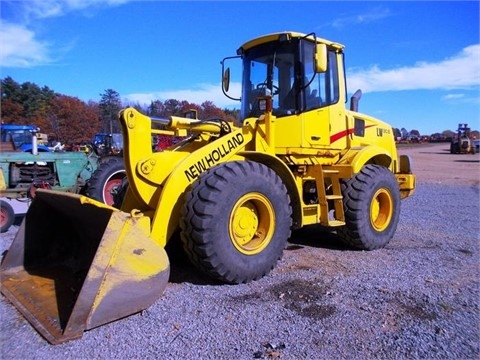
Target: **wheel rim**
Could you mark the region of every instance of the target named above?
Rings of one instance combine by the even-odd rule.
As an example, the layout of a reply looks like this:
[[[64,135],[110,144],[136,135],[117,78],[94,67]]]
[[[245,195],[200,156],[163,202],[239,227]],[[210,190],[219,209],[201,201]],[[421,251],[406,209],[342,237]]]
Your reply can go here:
[[[273,207],[268,198],[261,194],[257,193],[251,193],[243,196],[237,201],[231,213],[229,224],[229,231],[232,242],[236,249],[242,253],[248,255],[254,255],[259,253],[267,247],[273,237],[275,220],[275,216]]]
[[[114,203],[114,194],[116,194],[118,188],[121,186],[123,178],[125,177],[125,173],[123,171],[114,174],[107,180],[104,186],[103,190],[103,194],[104,202],[108,205],[113,205]]]
[[[393,213],[393,200],[390,193],[385,189],[381,189],[377,190],[373,198],[370,209],[370,217],[371,223],[374,229],[378,231],[383,231],[387,228],[391,221]]]
[[[1,227],[5,226],[8,222],[9,221],[9,217],[7,211],[3,209],[5,208],[0,208],[0,227]]]

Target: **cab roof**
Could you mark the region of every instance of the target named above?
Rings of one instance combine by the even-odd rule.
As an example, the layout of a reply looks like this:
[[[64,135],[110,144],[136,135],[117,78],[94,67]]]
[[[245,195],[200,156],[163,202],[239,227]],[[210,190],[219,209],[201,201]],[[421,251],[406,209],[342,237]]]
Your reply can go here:
[[[268,42],[282,40],[280,39],[289,40],[295,38],[301,38],[305,37],[310,40],[314,41],[316,38],[316,42],[319,43],[325,44],[330,47],[340,50],[344,48],[344,45],[321,38],[317,37],[315,38],[313,33],[311,34],[306,34],[297,32],[289,31],[285,31],[264,35],[250,40],[242,45],[237,51],[238,55],[239,54],[255,46]]]

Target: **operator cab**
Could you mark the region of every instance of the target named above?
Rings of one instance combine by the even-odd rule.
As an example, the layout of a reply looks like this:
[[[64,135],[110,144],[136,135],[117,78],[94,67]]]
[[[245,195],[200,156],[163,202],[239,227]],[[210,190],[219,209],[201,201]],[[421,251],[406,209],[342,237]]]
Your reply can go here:
[[[259,98],[267,96],[272,96],[273,116],[280,117],[294,115],[328,106],[337,103],[340,98],[338,67],[336,59],[339,48],[335,46],[328,46],[318,42],[314,34],[280,33],[281,34],[268,35],[245,44],[237,52],[242,61],[243,69],[241,104],[241,120],[252,117],[258,117],[263,114],[264,110],[260,109]],[[228,86],[224,71],[224,82],[223,87],[225,95],[231,98],[227,93]],[[227,69],[227,77],[229,77],[229,69]]]

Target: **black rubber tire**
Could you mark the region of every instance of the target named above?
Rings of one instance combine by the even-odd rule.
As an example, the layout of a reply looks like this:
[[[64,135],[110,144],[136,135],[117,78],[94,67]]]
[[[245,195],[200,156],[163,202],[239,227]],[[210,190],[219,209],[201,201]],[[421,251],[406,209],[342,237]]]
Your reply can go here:
[[[126,173],[123,158],[119,157],[113,157],[104,162],[99,162],[97,169],[94,172],[89,180],[87,189],[86,190],[86,196],[112,206],[114,205],[115,195],[115,191],[122,185],[122,180],[126,177]]]
[[[122,181],[120,185],[116,190],[116,192],[117,193],[113,194],[113,198],[114,202],[112,206],[118,209],[121,209],[121,207],[127,192],[129,184],[128,182],[128,178],[125,176],[122,180]]]
[[[186,194],[180,222],[182,244],[187,254],[195,266],[212,277],[223,282],[235,284],[248,282],[259,279],[269,273],[283,255],[283,251],[290,236],[292,222],[290,200],[285,186],[280,178],[273,170],[262,164],[250,161],[236,161],[219,165],[202,174]]]
[[[7,202],[3,200],[0,200],[0,233],[3,233],[8,231],[10,227],[14,224],[15,218],[15,213],[13,207]]]
[[[400,213],[400,193],[398,184],[394,175],[389,169],[376,165],[366,165],[360,172],[350,179],[341,182],[346,225],[338,228],[337,233],[347,245],[363,250],[373,250],[385,247],[393,237],[398,224]]]

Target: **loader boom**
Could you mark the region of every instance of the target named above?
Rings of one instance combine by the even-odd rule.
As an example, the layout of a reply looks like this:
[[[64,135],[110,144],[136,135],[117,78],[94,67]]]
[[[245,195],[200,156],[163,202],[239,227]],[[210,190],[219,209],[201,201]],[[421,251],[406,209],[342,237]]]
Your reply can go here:
[[[208,122],[203,123],[197,120],[177,117],[172,117],[168,122],[169,126],[175,134],[179,130],[188,130],[192,133],[191,137],[176,146],[175,151],[152,152],[151,147],[143,146],[151,136],[152,121],[156,121],[131,108],[122,111],[120,115],[126,152],[125,161],[129,183],[129,195],[122,206],[122,210],[127,211],[138,209],[152,217],[151,237],[164,247],[177,226],[180,213],[181,200],[187,187],[196,180],[201,173],[220,163],[228,161],[237,156],[245,147],[252,138],[252,134],[244,133],[241,128],[234,129],[222,137],[217,137],[221,129],[218,123]]]

